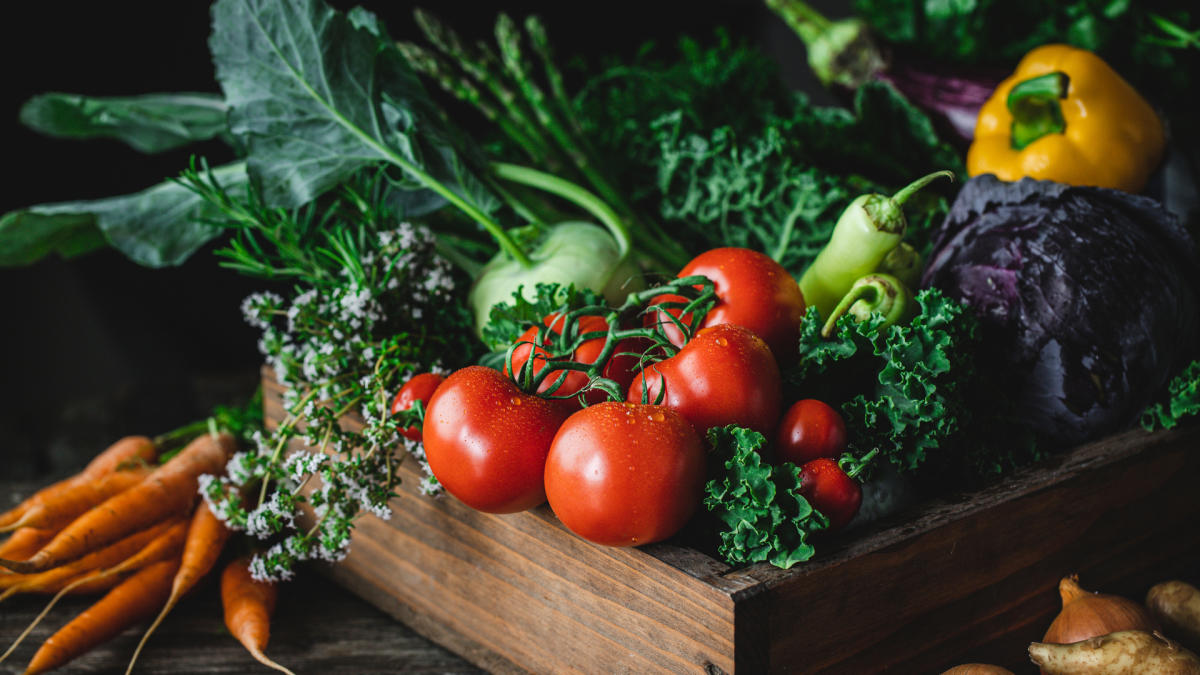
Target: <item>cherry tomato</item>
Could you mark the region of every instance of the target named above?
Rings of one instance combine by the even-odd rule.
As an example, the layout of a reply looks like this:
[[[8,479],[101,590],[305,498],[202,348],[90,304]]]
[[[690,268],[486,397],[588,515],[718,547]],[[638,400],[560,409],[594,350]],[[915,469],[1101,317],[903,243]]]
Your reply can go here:
[[[555,434],[568,414],[563,408],[539,397],[522,393],[509,378],[498,371],[480,366],[471,366],[455,372],[437,389],[429,403],[422,431],[426,455],[432,472],[448,492],[475,509],[492,513],[509,513],[525,510],[545,501],[543,477],[546,457]]]
[[[606,402],[577,411],[562,425],[552,444],[546,465],[545,488],[550,507],[567,528],[591,542],[612,546],[634,546],[666,539],[683,527],[700,504],[705,477],[705,451],[701,438],[681,414],[661,406],[619,402]]]
[[[703,327],[731,323],[751,330],[766,342],[779,362],[790,363],[798,357],[799,330],[806,308],[805,300],[795,279],[778,263],[765,254],[746,248],[725,247],[711,250],[701,254],[686,265],[677,276],[704,275],[713,281],[718,300],[701,323]],[[669,339],[677,346],[682,345],[682,334],[668,318],[658,313],[649,314],[650,322],[660,322]],[[656,301],[681,301],[679,296],[660,296]]]
[[[639,340],[623,340],[617,344],[612,355],[601,371],[601,376],[614,380],[622,390],[627,388],[635,375],[639,359],[633,354],[640,354],[644,348]],[[534,348],[537,336],[538,327],[534,326],[521,335],[516,342],[517,346],[513,351],[512,360],[514,370],[519,373],[533,352],[535,373],[540,373],[545,367],[544,360],[551,354],[541,346]],[[539,387],[539,393],[566,396],[578,393],[588,383],[588,378],[584,372],[570,370],[561,384],[553,392],[549,391],[563,371],[559,370],[549,374]],[[571,359],[580,363],[594,364],[605,346],[605,338],[594,338],[583,342],[572,354]],[[605,332],[609,329],[607,322],[600,316],[587,316],[579,318],[578,333]],[[558,314],[550,314],[542,322],[555,333],[561,335],[564,325]],[[593,389],[584,395],[589,405],[608,400],[603,391]],[[575,398],[567,401],[572,412],[582,407]],[[550,347],[552,338],[548,336],[544,344]]]
[[[846,474],[832,458],[819,458],[808,462],[801,466],[801,494],[806,497],[815,508],[830,519],[830,531],[839,529],[848,523],[857,512],[861,504],[862,496],[861,488],[857,482]]]
[[[393,400],[390,411],[393,415],[403,410],[407,410],[413,407],[415,401],[420,400],[428,410],[429,401],[436,390],[446,378],[444,376],[432,373],[420,373],[409,379],[401,388]],[[401,435],[410,440],[419,442],[422,440],[421,429],[414,425],[401,430]]]
[[[847,435],[845,422],[838,412],[824,402],[814,399],[806,399],[795,402],[785,413],[776,433],[777,462],[792,462],[798,466],[817,458],[836,458],[846,450]]]
[[[737,424],[769,435],[773,433],[781,411],[781,376],[774,357],[764,341],[749,330],[732,324],[719,324],[702,330],[674,356],[646,368],[635,377],[628,390],[626,401],[642,402],[645,387],[647,402],[655,402],[665,383],[665,393],[661,404],[679,412],[703,435],[710,427]]]

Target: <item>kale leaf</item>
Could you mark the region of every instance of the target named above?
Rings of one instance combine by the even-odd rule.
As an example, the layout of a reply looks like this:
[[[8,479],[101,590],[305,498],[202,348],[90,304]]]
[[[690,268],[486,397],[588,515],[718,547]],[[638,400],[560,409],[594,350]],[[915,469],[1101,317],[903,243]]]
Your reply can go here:
[[[962,173],[962,164],[956,152],[938,138],[929,119],[886,83],[873,83],[859,89],[853,110],[812,105],[806,97],[796,94],[786,115],[766,113],[756,131],[723,126],[709,132],[692,132],[682,110],[655,119],[650,128],[659,145],[656,160],[659,213],[669,223],[684,229],[691,247],[698,250],[722,246],[748,247],[765,252],[793,273],[800,273],[827,242],[839,215],[854,197],[865,192],[890,193],[923,174],[946,168]],[[910,240],[919,250],[927,247],[927,232],[947,211],[947,201],[932,190],[909,201]]]
[[[828,519],[813,507],[800,492],[800,469],[791,463],[774,466],[763,461],[758,451],[765,445],[765,438],[757,432],[731,425],[723,428],[715,427],[707,432],[712,452],[723,470],[720,476],[707,483],[704,504],[726,527],[720,531],[719,553],[731,564],[766,562],[785,569],[813,557],[816,549],[807,541],[810,534],[828,528]]]
[[[822,321],[812,308],[803,321],[800,345],[800,366],[794,377],[796,385],[810,391],[821,391],[842,406],[852,446],[862,454],[875,448],[901,471],[914,471],[955,436],[965,425],[971,411],[964,385],[973,375],[977,323],[965,306],[948,298],[937,289],[927,289],[915,296],[921,312],[908,324],[880,328],[882,321],[877,318],[860,323],[847,316],[838,320],[836,333],[827,340],[820,336]]]
[[[1173,428],[1186,418],[1200,415],[1200,359],[1192,362],[1169,383],[1166,400],[1154,404],[1147,408],[1142,417],[1141,425],[1148,430]]]
[[[491,308],[488,322],[481,330],[481,337],[484,343],[501,354],[530,327],[541,324],[544,318],[552,313],[568,311],[586,306],[606,304],[603,296],[587,288],[577,289],[573,284],[563,285],[555,283],[537,283],[535,298],[531,301],[520,286],[513,294],[512,301],[498,304]]]

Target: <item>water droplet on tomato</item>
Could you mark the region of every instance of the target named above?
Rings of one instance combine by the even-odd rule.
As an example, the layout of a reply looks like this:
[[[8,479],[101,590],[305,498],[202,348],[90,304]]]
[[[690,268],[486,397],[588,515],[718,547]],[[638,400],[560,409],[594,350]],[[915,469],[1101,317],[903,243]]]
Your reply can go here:
[[[523,403],[522,402],[521,398],[517,396],[514,396],[510,398],[510,403],[514,405],[520,405]]]
[[[665,415],[660,411],[655,411],[649,415],[649,419],[654,422],[663,422],[665,419]]]
[[[728,345],[727,339],[722,337],[718,337],[720,338],[716,338],[715,342],[717,346],[724,347]]]

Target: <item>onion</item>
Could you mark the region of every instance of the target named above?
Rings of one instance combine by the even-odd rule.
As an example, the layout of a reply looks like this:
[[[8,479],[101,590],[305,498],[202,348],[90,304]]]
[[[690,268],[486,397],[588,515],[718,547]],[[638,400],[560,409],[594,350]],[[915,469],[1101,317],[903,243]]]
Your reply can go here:
[[[1140,604],[1120,596],[1089,592],[1080,587],[1075,574],[1062,579],[1059,586],[1063,607],[1048,629],[1043,639],[1044,643],[1069,644],[1120,631],[1133,630],[1152,632],[1159,629],[1157,623]]]

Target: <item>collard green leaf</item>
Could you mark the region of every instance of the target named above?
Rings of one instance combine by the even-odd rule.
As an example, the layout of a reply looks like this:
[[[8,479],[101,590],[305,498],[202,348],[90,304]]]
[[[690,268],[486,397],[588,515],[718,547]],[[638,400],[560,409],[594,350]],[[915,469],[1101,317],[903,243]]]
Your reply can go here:
[[[769,562],[777,567],[788,568],[813,556],[816,549],[807,541],[810,534],[828,528],[828,519],[813,507],[800,492],[800,469],[791,463],[774,466],[763,461],[759,452],[765,445],[765,438],[757,432],[732,426],[709,429],[708,438],[713,454],[723,469],[718,477],[707,483],[704,504],[726,527],[719,532],[721,540],[719,552],[730,564]]]
[[[68,257],[99,248],[105,241],[139,264],[151,267],[161,267],[181,264],[195,251],[220,233],[222,229],[204,221],[214,215],[213,207],[186,187],[170,180],[134,194],[101,199],[38,205],[7,214],[0,220],[0,265],[22,265],[31,263],[52,252]],[[235,188],[245,182],[245,164],[235,163],[213,169],[213,174],[226,188]]]
[[[373,16],[361,9],[345,16],[317,0],[220,0],[213,7],[213,33],[209,41],[219,80],[230,108],[230,130],[245,141],[249,150],[248,171],[269,205],[292,207],[308,203],[366,165],[390,163],[405,170],[401,179],[412,189],[422,189],[431,177],[486,212],[496,209],[496,202],[473,175],[469,164],[458,151],[465,142],[445,127],[435,106]]]
[[[225,133],[227,108],[220,96],[202,93],[167,93],[128,97],[93,97],[64,93],[46,93],[34,97],[24,104],[20,111],[20,120],[25,125],[47,135],[68,138],[113,138],[143,152],[153,153],[174,149],[194,142],[213,138]]]

